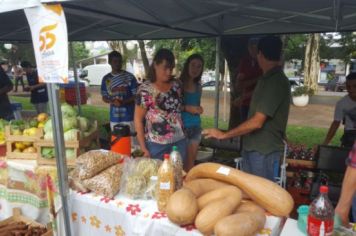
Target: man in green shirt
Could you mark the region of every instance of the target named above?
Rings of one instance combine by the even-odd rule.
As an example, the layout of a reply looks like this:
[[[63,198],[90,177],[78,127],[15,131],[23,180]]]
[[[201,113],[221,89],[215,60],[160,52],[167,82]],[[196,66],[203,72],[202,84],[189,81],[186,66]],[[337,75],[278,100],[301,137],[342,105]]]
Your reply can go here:
[[[264,74],[259,79],[251,100],[250,108],[247,121],[244,122],[237,127],[227,132],[223,132],[217,129],[207,129],[202,132],[207,138],[212,137],[219,139],[226,139],[243,135],[243,148],[242,153],[243,161],[242,165],[244,171],[269,179],[274,181],[278,174],[278,170],[275,170],[279,163],[283,151],[285,134],[289,112],[290,98],[290,87],[288,79],[280,66],[280,62],[282,50],[282,42],[279,37],[273,36],[267,36],[260,39],[258,46],[258,53],[257,58],[259,65]]]

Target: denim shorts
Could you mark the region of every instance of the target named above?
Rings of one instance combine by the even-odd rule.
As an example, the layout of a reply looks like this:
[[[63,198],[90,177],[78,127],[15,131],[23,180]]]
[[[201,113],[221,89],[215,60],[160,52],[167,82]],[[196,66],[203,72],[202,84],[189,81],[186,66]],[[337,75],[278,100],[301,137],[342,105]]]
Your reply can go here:
[[[193,126],[191,127],[186,127],[184,131],[187,139],[188,145],[192,143],[197,143],[199,144],[201,140],[201,131],[202,131],[201,127],[197,126]]]
[[[181,155],[183,162],[185,162],[187,154],[187,143],[186,138],[184,138],[174,143],[168,144],[162,144],[146,141],[146,147],[148,150],[151,156],[152,157],[150,158],[163,160],[163,158],[164,154],[170,154],[173,146],[177,146],[178,150]]]
[[[262,177],[266,178],[272,181],[275,181],[275,177],[279,177],[279,170],[280,160],[282,156],[283,155],[281,151],[277,151],[264,155],[256,151],[243,151],[242,154],[243,160],[242,164],[242,168],[245,172]]]

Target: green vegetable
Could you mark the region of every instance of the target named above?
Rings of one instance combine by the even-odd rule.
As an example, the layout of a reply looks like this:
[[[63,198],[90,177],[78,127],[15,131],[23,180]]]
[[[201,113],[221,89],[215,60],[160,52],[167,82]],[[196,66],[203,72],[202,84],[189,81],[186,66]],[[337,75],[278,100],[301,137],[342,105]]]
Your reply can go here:
[[[71,129],[74,129],[78,127],[78,125],[76,117],[63,117],[63,131],[65,132]]]
[[[77,118],[78,124],[78,128],[83,132],[88,131],[89,127],[90,128],[89,124],[89,120],[87,118],[78,116]]]
[[[77,129],[71,129],[67,131],[64,134],[64,140],[67,141],[72,141],[77,139],[77,132],[81,132]],[[81,134],[80,136],[82,136]]]
[[[31,119],[29,122],[29,126],[32,127],[37,127],[38,125],[38,121],[35,119]]]
[[[44,127],[44,131],[45,133],[52,132],[52,123],[51,119],[48,119],[45,124]]]
[[[42,157],[49,159],[51,159],[55,157],[55,153],[54,148],[46,147],[42,147],[41,151]]]
[[[5,130],[5,126],[8,125],[8,121],[4,120],[5,119],[0,119],[0,132],[4,132]]]
[[[61,110],[63,118],[66,117],[76,117],[77,115],[77,113],[75,109],[70,105],[66,103],[63,103],[61,106]]]
[[[76,157],[74,156],[76,156],[73,148],[68,148],[65,150],[65,154],[67,159],[72,159]]]

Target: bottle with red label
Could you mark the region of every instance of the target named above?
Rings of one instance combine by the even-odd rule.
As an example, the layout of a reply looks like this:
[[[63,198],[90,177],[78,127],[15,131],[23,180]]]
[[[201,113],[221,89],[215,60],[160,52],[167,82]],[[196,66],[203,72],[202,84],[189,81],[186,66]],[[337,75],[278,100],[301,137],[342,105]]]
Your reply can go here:
[[[334,209],[331,202],[328,197],[328,186],[320,186],[320,193],[318,197],[314,199],[310,206],[309,211],[307,225],[307,232],[309,236],[331,236],[333,232],[334,218]]]

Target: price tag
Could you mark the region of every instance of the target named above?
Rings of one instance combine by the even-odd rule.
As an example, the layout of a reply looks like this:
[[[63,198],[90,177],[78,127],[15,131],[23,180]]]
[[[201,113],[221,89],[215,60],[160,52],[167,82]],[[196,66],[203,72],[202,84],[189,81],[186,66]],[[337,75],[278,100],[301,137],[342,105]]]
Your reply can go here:
[[[228,176],[230,171],[230,168],[225,167],[221,166],[216,172],[220,174],[222,174]]]
[[[165,190],[170,190],[170,182],[161,182],[160,185],[160,189]]]

